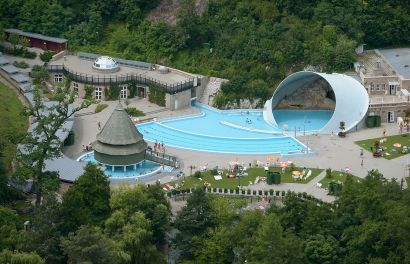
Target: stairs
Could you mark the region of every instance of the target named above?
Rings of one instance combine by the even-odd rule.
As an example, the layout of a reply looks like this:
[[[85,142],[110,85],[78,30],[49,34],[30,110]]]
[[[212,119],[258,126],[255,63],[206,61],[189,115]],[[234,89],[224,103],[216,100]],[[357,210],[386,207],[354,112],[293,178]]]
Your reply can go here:
[[[200,99],[199,100],[201,103],[206,104],[212,106],[213,100],[214,95],[220,90],[222,83],[227,81],[229,80],[214,77],[210,77],[209,81],[207,85],[204,89],[203,93]]]

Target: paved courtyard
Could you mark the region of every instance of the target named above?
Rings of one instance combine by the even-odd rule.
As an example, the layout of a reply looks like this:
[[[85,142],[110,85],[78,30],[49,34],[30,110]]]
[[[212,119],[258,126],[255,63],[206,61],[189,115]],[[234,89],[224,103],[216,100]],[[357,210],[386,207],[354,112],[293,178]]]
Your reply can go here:
[[[352,174],[361,177],[365,177],[369,169],[377,169],[387,178],[401,179],[409,174],[407,167],[410,156],[406,155],[393,160],[387,160],[383,158],[373,158],[370,152],[364,151],[363,162],[363,168],[361,164],[362,160],[360,156],[361,148],[354,141],[382,136],[383,129],[386,129],[388,135],[399,134],[396,124],[383,124],[381,128],[365,129],[350,133],[344,138],[328,135],[311,135],[297,138],[313,150],[313,154],[294,156],[281,156],[281,160],[291,160],[298,166],[338,170],[349,168]],[[98,130],[99,121],[103,126],[119,101],[106,102],[110,107],[97,114],[93,114],[95,105],[81,111],[77,117],[74,125],[75,145],[65,148],[65,154],[71,157],[76,158],[82,154],[82,146],[94,141]],[[204,166],[211,168],[215,167],[226,168],[231,160],[236,160],[248,164],[256,160],[266,162],[267,155],[258,156],[223,154],[185,150],[167,147],[167,154],[175,155],[183,161],[181,169],[189,176],[191,166],[196,168],[192,171],[198,170]],[[148,115],[140,119],[155,117],[159,119],[193,114],[199,111],[193,107],[177,111],[171,111],[150,103],[145,99],[132,99],[129,106],[144,111]],[[290,190],[300,192],[306,192],[322,199],[330,201],[335,198],[327,195],[327,191],[322,188],[318,188],[316,184],[325,176],[325,172],[323,172],[308,184],[290,183],[273,186],[274,190]],[[175,172],[161,177],[161,183],[169,182],[174,179]],[[252,186],[251,189],[268,189],[272,188],[261,183]],[[146,183],[152,183],[159,178],[151,178]]]

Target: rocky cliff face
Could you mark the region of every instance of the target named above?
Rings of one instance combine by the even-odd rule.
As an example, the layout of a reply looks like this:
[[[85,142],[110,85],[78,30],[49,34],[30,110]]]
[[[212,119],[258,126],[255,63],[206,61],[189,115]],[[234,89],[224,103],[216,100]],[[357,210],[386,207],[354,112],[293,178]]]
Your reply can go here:
[[[311,82],[305,84],[294,92],[294,93],[288,96],[284,97],[276,107],[276,109],[287,109],[291,108],[304,109],[328,109],[333,110],[335,107],[335,103],[334,94],[328,83],[322,79],[318,79]]]

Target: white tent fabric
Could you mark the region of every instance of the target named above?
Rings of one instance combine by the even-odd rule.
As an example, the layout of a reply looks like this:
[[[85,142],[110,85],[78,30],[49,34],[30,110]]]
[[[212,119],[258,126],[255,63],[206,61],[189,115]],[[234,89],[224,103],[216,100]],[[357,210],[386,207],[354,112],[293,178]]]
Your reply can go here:
[[[336,104],[333,115],[328,122],[319,132],[325,134],[336,133],[341,130],[339,128],[341,120],[345,122],[345,131],[349,131],[356,126],[363,120],[367,113],[369,105],[369,97],[363,85],[352,77],[343,74],[331,73],[333,74],[304,71],[301,71],[293,74],[284,79],[279,85],[275,91],[271,99],[266,102],[264,112],[264,117],[267,122],[271,124],[276,124],[272,111],[275,107],[284,97],[292,94],[305,83],[321,77],[327,81],[334,92],[336,100]]]

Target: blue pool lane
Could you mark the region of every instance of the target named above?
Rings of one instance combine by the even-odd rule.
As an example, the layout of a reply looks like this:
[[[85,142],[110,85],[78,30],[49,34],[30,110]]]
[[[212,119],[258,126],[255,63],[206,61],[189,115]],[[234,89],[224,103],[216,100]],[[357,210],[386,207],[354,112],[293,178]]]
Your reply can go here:
[[[137,125],[138,130],[143,134],[145,140],[152,142],[163,142],[167,146],[185,149],[211,152],[243,154],[278,154],[285,155],[306,153],[307,147],[290,135],[285,135],[282,128],[285,123],[288,127],[289,131],[293,131],[295,126],[299,132],[304,129],[306,132],[318,130],[324,126],[332,116],[333,112],[320,110],[314,111],[273,110],[273,113],[279,126],[273,126],[267,123],[263,118],[262,110],[234,110],[222,111],[206,106],[199,104],[194,105],[201,110],[201,114],[182,118],[176,118],[158,122],[151,122]]]

